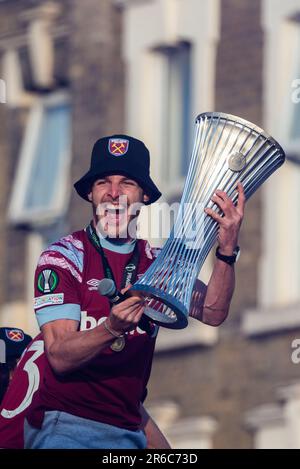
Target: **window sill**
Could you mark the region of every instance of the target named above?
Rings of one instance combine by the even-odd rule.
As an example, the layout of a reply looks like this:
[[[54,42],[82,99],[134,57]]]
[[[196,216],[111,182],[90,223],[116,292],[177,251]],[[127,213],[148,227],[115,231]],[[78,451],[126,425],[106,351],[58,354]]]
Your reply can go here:
[[[155,349],[156,353],[168,351],[175,349],[186,348],[199,345],[202,346],[214,346],[218,340],[218,332],[217,328],[203,324],[196,320],[189,318],[189,324],[185,329],[177,330],[173,330],[162,327],[160,328]]]
[[[264,309],[251,310],[245,313],[242,324],[242,331],[244,335],[251,337],[281,331],[287,331],[300,327],[300,304],[295,304],[293,305]]]

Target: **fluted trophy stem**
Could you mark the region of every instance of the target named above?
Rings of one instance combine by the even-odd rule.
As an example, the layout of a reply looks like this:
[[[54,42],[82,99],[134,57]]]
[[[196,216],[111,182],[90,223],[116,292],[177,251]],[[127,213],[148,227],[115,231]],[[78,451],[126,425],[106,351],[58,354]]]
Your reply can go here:
[[[186,327],[195,282],[206,258],[217,239],[218,224],[203,211],[206,206],[223,215],[221,211],[211,198],[216,189],[224,190],[236,205],[237,199],[237,181],[243,183],[246,201],[272,173],[282,165],[285,159],[284,151],[278,143],[262,129],[243,119],[227,114],[215,112],[200,114],[196,120],[192,155],[177,217],[168,239],[159,255],[142,277],[133,285],[132,290],[144,294],[146,303],[145,314],[158,324],[165,327],[177,329]]]

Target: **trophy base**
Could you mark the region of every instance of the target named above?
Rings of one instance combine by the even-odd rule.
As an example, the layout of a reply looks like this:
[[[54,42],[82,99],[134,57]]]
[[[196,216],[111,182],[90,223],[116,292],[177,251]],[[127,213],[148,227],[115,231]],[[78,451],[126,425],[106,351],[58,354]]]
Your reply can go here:
[[[137,292],[137,293],[156,301],[159,302],[159,307],[164,309],[169,308],[167,312],[162,312],[150,306],[146,306],[145,309],[144,314],[152,320],[156,324],[163,327],[173,329],[182,329],[188,326],[187,316],[188,318],[188,311],[186,307],[172,296],[156,288],[136,283],[130,290],[131,293]]]

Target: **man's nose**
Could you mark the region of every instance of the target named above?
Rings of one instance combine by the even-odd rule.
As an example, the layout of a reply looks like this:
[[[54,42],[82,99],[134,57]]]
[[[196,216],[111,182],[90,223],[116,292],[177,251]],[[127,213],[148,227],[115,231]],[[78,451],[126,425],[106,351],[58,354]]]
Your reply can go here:
[[[121,188],[119,184],[117,183],[111,183],[109,187],[109,195],[114,199],[118,198],[121,194]]]

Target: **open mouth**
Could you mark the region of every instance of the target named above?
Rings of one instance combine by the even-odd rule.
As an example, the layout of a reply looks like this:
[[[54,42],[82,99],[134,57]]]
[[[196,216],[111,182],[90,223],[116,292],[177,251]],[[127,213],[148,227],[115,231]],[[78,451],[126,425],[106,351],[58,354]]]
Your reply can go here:
[[[109,206],[111,207],[106,207],[105,213],[108,214],[114,214],[119,215],[125,213],[127,209],[127,207],[119,206]]]
[[[108,205],[105,209],[104,213],[105,217],[108,221],[119,221],[123,219],[127,216],[127,206],[115,205]]]

